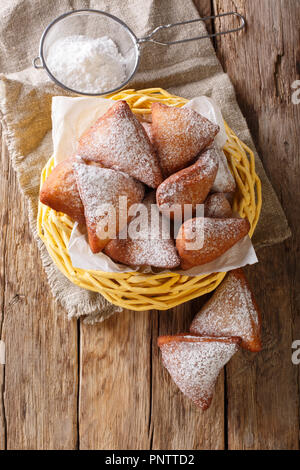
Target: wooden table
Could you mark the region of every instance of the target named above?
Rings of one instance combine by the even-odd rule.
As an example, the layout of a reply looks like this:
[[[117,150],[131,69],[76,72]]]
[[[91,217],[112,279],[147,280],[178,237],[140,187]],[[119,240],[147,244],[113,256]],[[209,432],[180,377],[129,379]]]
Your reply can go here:
[[[259,354],[240,352],[231,361],[219,378],[212,407],[204,413],[195,408],[178,390],[162,367],[156,343],[157,335],[184,331],[203,302],[202,298],[167,312],[137,313],[126,311],[98,326],[87,326],[81,321],[67,321],[65,313],[53,300],[27,220],[25,203],[22,198],[3,141],[1,167],[1,289],[0,337],[6,343],[7,363],[0,370],[0,448],[19,449],[299,449],[299,366],[291,364],[292,342],[300,337],[299,303],[300,281],[297,266],[300,246],[299,139],[300,105],[291,104],[292,83],[299,78],[300,66],[299,33],[300,5],[298,0],[197,0],[201,15],[236,9],[247,17],[247,32],[219,38],[214,43],[219,57],[235,86],[239,103],[246,117],[267,172],[283,205],[293,231],[293,238],[280,245],[260,250],[258,254],[260,263],[247,271],[263,313],[263,352]],[[217,21],[209,27],[219,30],[223,22]]]

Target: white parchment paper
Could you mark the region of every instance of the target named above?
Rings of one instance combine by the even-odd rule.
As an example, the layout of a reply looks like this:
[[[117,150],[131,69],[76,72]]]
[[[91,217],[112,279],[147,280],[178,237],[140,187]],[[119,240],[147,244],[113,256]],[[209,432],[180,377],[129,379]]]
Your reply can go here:
[[[205,96],[201,96],[192,99],[186,104],[183,107],[191,108],[192,109],[211,121],[219,125],[220,130],[215,139],[215,144],[222,150],[227,140],[227,136],[221,111],[213,99]]]
[[[52,133],[55,163],[59,163],[70,156],[76,154],[76,141],[82,134],[89,127],[111,107],[114,101],[103,98],[83,97],[76,98],[57,96],[52,99]],[[98,270],[106,272],[130,272],[137,271],[137,268],[131,267],[116,263],[103,253],[93,254],[90,249],[86,236],[79,231],[77,223],[75,224],[71,235],[68,248],[71,261],[74,267],[90,270]],[[205,265],[199,266],[186,271],[175,270],[174,272],[194,276],[219,272],[226,272],[239,267],[253,264],[258,261],[249,236],[246,236],[224,254],[214,261]],[[224,147],[226,140],[226,133],[221,112],[217,105],[209,98],[203,96],[192,99],[185,107],[190,107],[220,126],[220,132],[215,141],[219,148]],[[152,272],[151,268],[147,267],[142,272]]]

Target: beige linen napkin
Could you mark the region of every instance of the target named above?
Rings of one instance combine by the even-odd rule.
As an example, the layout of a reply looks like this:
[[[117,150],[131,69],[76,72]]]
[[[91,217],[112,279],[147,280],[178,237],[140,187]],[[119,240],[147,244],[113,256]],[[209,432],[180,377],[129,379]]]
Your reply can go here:
[[[0,108],[5,137],[12,163],[17,173],[21,188],[28,202],[30,225],[37,239],[43,262],[54,296],[64,306],[70,317],[86,315],[86,320],[91,322],[104,320],[120,309],[108,303],[102,296],[80,288],[69,282],[56,268],[35,232],[40,173],[52,152],[51,129],[51,96],[66,94],[63,90],[52,84],[44,71],[36,71],[31,67],[32,59],[38,55],[39,40],[43,30],[52,19],[67,11],[80,8],[91,8],[103,10],[119,17],[140,37],[146,36],[158,25],[198,18],[199,16],[191,0],[180,2],[173,0],[83,0],[1,0],[0,35]],[[160,87],[187,98],[204,94],[211,97],[220,105],[224,117],[241,139],[254,150],[254,146],[246,122],[237,104],[233,88],[227,75],[223,73],[210,41],[205,40],[167,47],[148,43],[142,44],[142,58],[138,72],[129,86],[137,88]],[[263,209],[253,240],[255,247],[267,246],[283,241],[291,235],[284,213],[256,153],[256,167],[263,184]],[[202,22],[191,27],[179,28],[168,31],[168,40],[182,39],[196,33],[203,33],[205,28]]]

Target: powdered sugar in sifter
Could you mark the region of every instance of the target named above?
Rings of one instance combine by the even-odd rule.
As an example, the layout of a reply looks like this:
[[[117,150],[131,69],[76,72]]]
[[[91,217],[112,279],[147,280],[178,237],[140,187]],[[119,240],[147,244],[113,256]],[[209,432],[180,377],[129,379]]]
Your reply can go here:
[[[122,21],[118,18],[104,11],[88,9],[82,9],[65,13],[54,20],[47,26],[43,33],[40,41],[39,56],[33,60],[33,64],[36,69],[45,69],[51,79],[58,85],[66,90],[80,95],[97,96],[113,93],[123,88],[132,79],[136,72],[139,64],[141,52],[141,44],[148,42],[166,46],[185,43],[191,41],[214,37],[239,31],[245,27],[245,18],[240,14],[236,12],[229,12],[203,18],[195,19],[172,24],[161,25],[157,27],[146,37],[138,38],[130,28]],[[95,89],[93,92],[87,92],[82,89],[75,89],[71,88],[62,82],[61,78],[57,77],[49,65],[48,57],[51,46],[58,39],[74,35],[80,35],[94,39],[103,36],[108,36],[113,40],[124,59],[125,69],[124,80],[117,86],[112,89],[102,90]],[[240,21],[240,26],[223,31],[171,41],[167,41],[155,39],[160,32],[185,25],[206,21],[227,16],[236,16]]]

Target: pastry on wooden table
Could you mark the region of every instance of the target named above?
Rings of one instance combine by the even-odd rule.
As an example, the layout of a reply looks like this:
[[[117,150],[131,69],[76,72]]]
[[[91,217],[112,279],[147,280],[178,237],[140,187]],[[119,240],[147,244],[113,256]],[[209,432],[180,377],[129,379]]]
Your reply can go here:
[[[152,134],[153,140],[159,159],[162,170],[165,178],[191,164],[198,154],[211,144],[219,131],[219,127],[192,109],[170,107],[157,102],[152,104]]]
[[[109,234],[105,232],[105,226],[104,222],[108,220],[108,216],[114,216],[106,204],[115,209],[116,233],[118,233],[127,223],[129,219],[127,213],[123,218],[120,212],[120,201],[119,197],[126,196],[126,208],[128,211],[132,204],[141,202],[144,195],[144,186],[127,174],[113,170],[83,163],[75,162],[73,166],[80,195],[83,203],[89,242],[90,247],[93,253],[100,252],[110,240]]]
[[[159,209],[163,212],[170,213],[170,208],[176,204],[181,207],[181,214],[184,214],[184,205],[191,204],[194,214],[197,204],[202,204],[205,200],[214,182],[218,169],[218,162],[205,153],[194,163],[194,164],[172,175],[168,178],[158,187],[156,196]]]
[[[198,218],[190,219],[183,223],[177,235],[176,245],[181,261],[181,266],[184,270],[211,262],[223,254],[240,240],[247,235],[250,229],[250,222],[246,219],[230,218],[224,219],[202,218]],[[196,243],[201,246],[201,234],[204,235],[202,247],[195,247]]]
[[[141,266],[146,265],[164,269],[172,269],[180,266],[180,259],[177,253],[174,241],[170,236],[170,230],[163,225],[168,221],[164,221],[155,203],[155,193],[150,193],[143,202],[146,209],[144,217],[146,224],[145,230],[141,230],[141,215],[131,221],[128,228],[127,238],[121,238],[122,234],[116,240],[111,240],[105,248],[105,253],[117,262],[132,266]],[[154,217],[154,211],[158,221],[155,225],[154,229],[158,231],[156,236],[151,231],[151,205],[152,207],[152,217]],[[129,237],[131,228],[139,228],[138,239]],[[132,227],[134,224],[138,224],[139,226]]]
[[[158,338],[158,345],[161,351],[163,363],[174,381],[181,391],[199,407],[204,410],[210,407],[217,378],[221,370],[225,365],[237,351],[241,340],[237,337],[225,338],[200,337],[185,334],[173,336],[163,336]]]
[[[229,168],[228,162],[226,157],[222,149],[218,149],[216,145],[212,145],[207,151],[210,155],[218,161],[219,165],[218,171],[213,185],[212,187],[212,191],[215,192],[230,193],[235,191],[236,187],[236,183],[234,178]]]
[[[227,198],[224,193],[215,193],[208,196],[205,202],[204,207],[204,216],[210,218],[232,218],[233,214],[231,206]]]
[[[44,204],[57,211],[68,215],[73,220],[81,224],[85,224],[84,208],[80,197],[73,168],[73,162],[77,160],[74,158],[68,158],[60,163],[54,168],[45,181],[40,191],[40,201]]]
[[[230,272],[222,283],[215,291],[211,299],[207,302],[196,316],[193,321],[190,328],[191,333],[196,335],[217,337],[220,336],[238,336],[242,338],[241,347],[256,353],[261,350],[261,315],[253,294],[242,269],[237,269]]]
[[[95,124],[84,133],[79,140],[77,154],[88,162],[90,160],[99,162],[105,167],[121,171],[126,173],[149,186],[155,189],[162,181],[162,174],[156,154],[143,126],[132,112],[125,101],[117,101],[104,115],[97,120]]]

